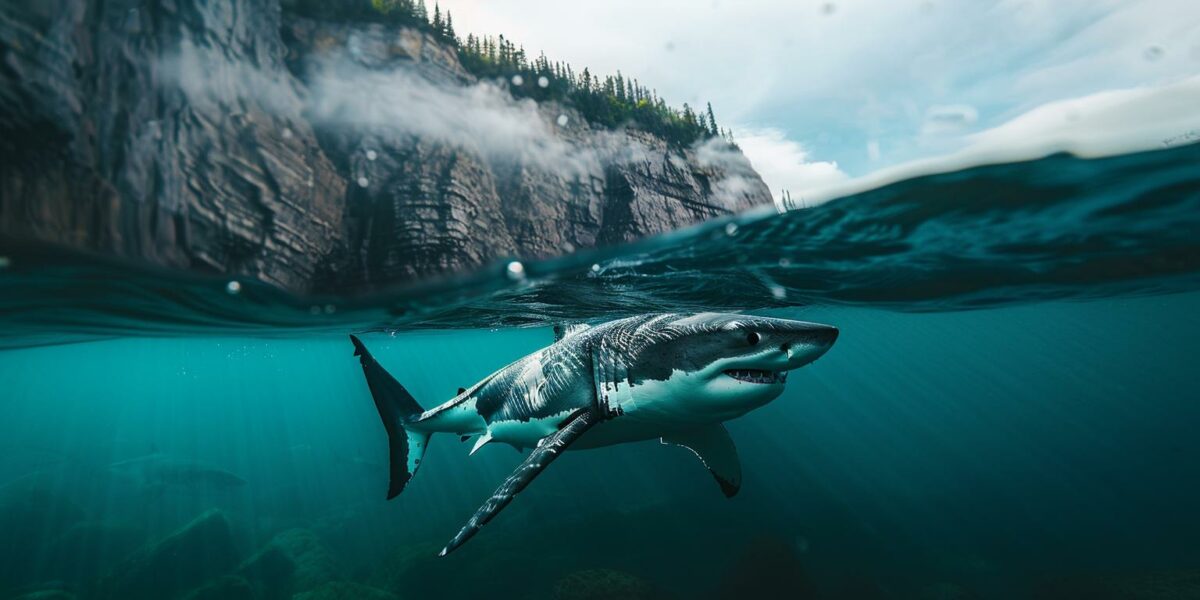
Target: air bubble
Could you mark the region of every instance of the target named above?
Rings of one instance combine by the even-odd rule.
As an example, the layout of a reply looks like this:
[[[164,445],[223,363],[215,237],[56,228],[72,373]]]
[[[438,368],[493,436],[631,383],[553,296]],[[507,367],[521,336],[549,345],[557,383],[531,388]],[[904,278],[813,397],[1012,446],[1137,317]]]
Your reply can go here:
[[[573,253],[576,249],[574,245],[568,241],[564,241],[562,245],[562,250],[567,253]]]
[[[366,156],[367,160],[372,161],[376,160],[378,156],[378,154],[373,150],[367,150],[366,152]]]
[[[236,295],[240,293],[242,289],[242,285],[237,280],[231,280],[226,284],[225,289],[228,294],[232,295]]]
[[[791,266],[791,261],[787,258],[780,258],[778,261],[778,265],[783,268],[787,268]]]
[[[548,78],[544,76],[540,76],[537,83],[540,88],[548,88],[550,82]]]
[[[591,271],[594,273],[599,273],[601,270],[601,266],[598,264],[593,264],[591,267]]]
[[[364,188],[368,187],[370,181],[364,176],[360,176],[357,180],[358,186]]]
[[[787,291],[784,287],[777,285],[770,286],[770,291],[772,295],[775,299],[781,300],[786,299],[787,295]]]
[[[4,256],[0,256],[0,270],[6,269],[11,266],[11,261],[8,257]]]
[[[515,86],[522,86],[524,82],[523,76],[519,75],[514,75],[511,79],[512,84]]]
[[[335,305],[331,304],[326,304],[323,308],[325,314],[331,314],[335,313],[337,309]]]
[[[525,278],[526,274],[524,265],[518,261],[512,261],[507,264],[505,272],[507,276],[510,280],[517,281],[523,280]]]
[[[730,223],[726,224],[724,230],[727,236],[733,236],[737,234],[739,230],[737,223]]]
[[[567,115],[563,114],[559,115],[556,121],[560,127],[565,127],[569,123],[569,119]]]
[[[281,133],[284,139],[288,139],[292,138],[293,134],[293,133],[290,128],[284,128]]]

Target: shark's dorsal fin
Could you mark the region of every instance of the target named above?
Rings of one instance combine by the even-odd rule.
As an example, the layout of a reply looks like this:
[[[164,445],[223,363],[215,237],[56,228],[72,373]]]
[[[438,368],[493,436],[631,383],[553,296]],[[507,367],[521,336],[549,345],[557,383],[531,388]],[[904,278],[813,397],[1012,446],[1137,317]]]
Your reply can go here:
[[[584,323],[558,323],[553,328],[556,342],[580,332],[591,328],[591,325]]]
[[[718,423],[711,425],[661,437],[661,443],[682,446],[692,451],[709,470],[720,486],[726,497],[732,497],[739,492],[742,477],[740,463],[733,441],[723,425]]]
[[[596,412],[589,410],[581,410],[572,417],[555,433],[543,439],[542,443],[528,455],[516,469],[497,489],[439,554],[441,557],[456,549],[472,537],[497,514],[566,448],[600,420]]]

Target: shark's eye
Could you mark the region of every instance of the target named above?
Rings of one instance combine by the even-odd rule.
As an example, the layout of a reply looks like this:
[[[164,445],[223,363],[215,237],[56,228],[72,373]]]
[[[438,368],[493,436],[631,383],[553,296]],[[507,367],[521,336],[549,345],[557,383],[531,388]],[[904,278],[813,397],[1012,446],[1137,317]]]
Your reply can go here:
[[[746,339],[748,344],[752,346],[757,345],[761,341],[761,337],[759,333],[751,331],[753,332],[748,333]]]

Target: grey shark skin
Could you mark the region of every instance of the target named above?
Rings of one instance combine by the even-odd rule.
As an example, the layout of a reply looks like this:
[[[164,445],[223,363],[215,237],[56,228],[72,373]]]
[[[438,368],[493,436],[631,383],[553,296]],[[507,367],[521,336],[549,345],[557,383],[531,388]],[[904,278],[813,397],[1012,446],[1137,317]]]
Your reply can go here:
[[[440,553],[441,557],[464,544],[563,451],[653,439],[692,450],[730,498],[740,489],[741,469],[733,443],[722,423],[769,403],[783,392],[788,372],[815,361],[833,345],[839,333],[835,327],[792,320],[729,314],[690,314],[656,314],[631,317],[588,328],[572,328],[553,344],[508,365],[435,408],[424,411],[410,394],[373,358],[359,339],[351,335],[375,403],[389,436],[390,478],[388,500],[400,494],[418,468],[431,434],[443,432],[477,440],[470,453],[489,443],[504,443],[531,453]]]

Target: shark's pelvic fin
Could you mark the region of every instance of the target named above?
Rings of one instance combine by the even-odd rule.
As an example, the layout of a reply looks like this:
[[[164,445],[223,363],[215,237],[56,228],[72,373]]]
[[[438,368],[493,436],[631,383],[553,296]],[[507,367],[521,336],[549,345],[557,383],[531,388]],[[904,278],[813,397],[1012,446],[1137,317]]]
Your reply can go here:
[[[462,545],[472,537],[497,514],[566,448],[601,419],[593,410],[581,410],[566,421],[558,431],[544,439],[476,512],[468,522],[438,555],[445,556]]]
[[[469,453],[469,457],[473,455],[481,448],[492,441],[492,436],[490,432],[488,432],[478,438]]]
[[[661,443],[682,446],[692,451],[709,470],[727,498],[737,494],[740,488],[742,476],[740,464],[736,449],[730,436],[724,426],[719,423],[662,437]]]

